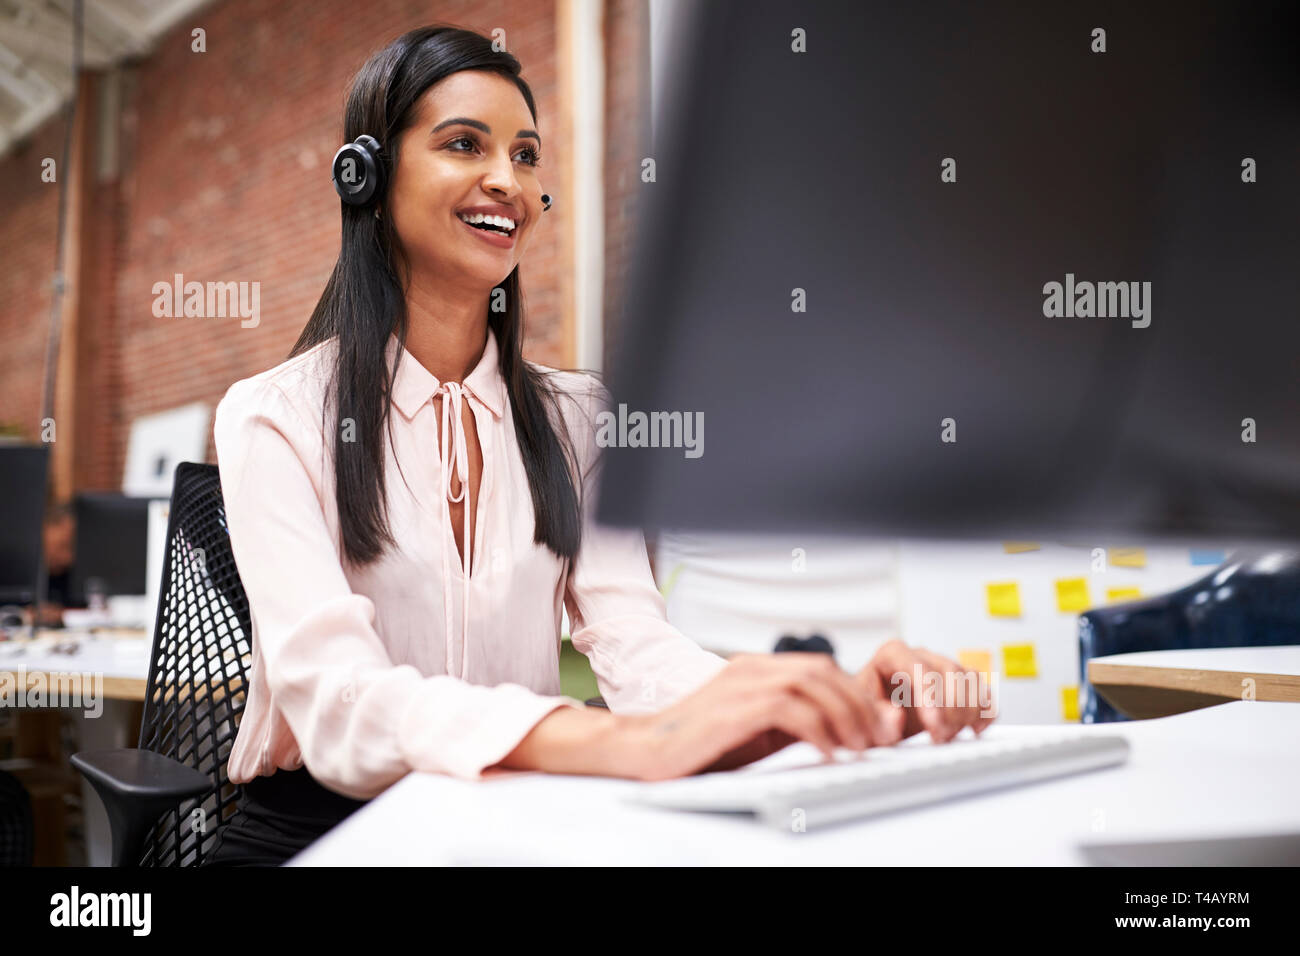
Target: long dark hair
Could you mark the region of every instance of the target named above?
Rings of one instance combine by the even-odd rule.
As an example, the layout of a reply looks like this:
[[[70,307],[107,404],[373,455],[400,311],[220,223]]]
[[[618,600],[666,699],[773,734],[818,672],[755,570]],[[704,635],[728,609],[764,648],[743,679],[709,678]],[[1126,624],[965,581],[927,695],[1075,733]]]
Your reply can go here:
[[[390,368],[384,359],[390,333],[404,346],[409,325],[403,288],[410,267],[388,215],[375,219],[372,206],[342,204],[342,241],[339,257],[321,297],[290,355],[294,356],[331,339],[337,339],[337,355],[327,393],[335,410],[333,456],[343,555],[354,566],[374,562],[394,542],[388,522],[384,474],[386,426],[390,427],[391,394],[401,349]],[[366,133],[380,140],[386,182],[392,183],[400,136],[416,119],[415,104],[429,87],[455,72],[471,69],[493,71],[515,82],[536,122],[536,106],[517,59],[477,33],[448,26],[431,26],[409,31],[369,58],[355,78],[346,104],[344,142]],[[560,558],[576,556],[581,534],[581,509],[572,443],[562,427],[558,431],[550,416],[557,413],[556,394],[543,371],[524,361],[522,291],[517,268],[498,286],[504,291],[505,311],[488,311],[489,326],[497,338],[500,371],[506,385],[535,513],[535,542],[547,546]],[[351,419],[355,440],[340,444],[346,419]]]

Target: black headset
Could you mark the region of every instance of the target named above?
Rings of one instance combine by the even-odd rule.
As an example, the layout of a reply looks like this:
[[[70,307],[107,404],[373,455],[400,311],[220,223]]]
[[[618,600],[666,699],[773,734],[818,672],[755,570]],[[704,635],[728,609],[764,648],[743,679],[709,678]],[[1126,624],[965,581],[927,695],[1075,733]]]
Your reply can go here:
[[[346,144],[337,151],[332,161],[331,176],[335,190],[346,204],[362,207],[370,204],[384,192],[385,173],[381,157],[382,146],[370,135],[361,134],[353,143]],[[548,193],[541,196],[545,211],[551,208],[552,198]]]
[[[335,188],[342,200],[349,205],[366,206],[383,191],[384,179],[384,169],[380,156],[382,147],[373,137],[362,134],[352,143],[346,144],[337,151],[332,162],[331,177]]]

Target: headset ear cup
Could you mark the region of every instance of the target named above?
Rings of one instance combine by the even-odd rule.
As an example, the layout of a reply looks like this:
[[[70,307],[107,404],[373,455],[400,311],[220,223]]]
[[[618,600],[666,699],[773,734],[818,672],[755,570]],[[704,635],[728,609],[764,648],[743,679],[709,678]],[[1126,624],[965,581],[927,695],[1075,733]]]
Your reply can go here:
[[[386,179],[385,169],[381,155],[382,151],[381,144],[371,136],[363,134],[356,139],[366,150],[371,157],[373,168],[375,186],[371,197],[377,199],[384,195]]]
[[[337,193],[346,204],[357,206],[366,206],[376,197],[382,194],[384,182],[384,171],[381,155],[381,146],[374,138],[363,134],[352,143],[346,144],[337,151],[331,164],[331,178]]]

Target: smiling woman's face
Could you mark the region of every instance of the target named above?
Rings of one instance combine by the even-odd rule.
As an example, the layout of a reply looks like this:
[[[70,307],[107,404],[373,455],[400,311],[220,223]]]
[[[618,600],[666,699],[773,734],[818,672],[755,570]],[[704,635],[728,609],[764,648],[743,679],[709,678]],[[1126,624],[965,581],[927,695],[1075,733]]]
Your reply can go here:
[[[536,161],[540,154],[540,142],[524,98],[513,82],[498,74],[473,69],[453,74],[428,89],[416,104],[417,119],[401,136],[395,175],[381,208],[400,238],[414,274],[487,290],[503,281],[519,262],[543,208]],[[476,209],[514,220],[515,227],[509,236],[474,228],[460,218]]]

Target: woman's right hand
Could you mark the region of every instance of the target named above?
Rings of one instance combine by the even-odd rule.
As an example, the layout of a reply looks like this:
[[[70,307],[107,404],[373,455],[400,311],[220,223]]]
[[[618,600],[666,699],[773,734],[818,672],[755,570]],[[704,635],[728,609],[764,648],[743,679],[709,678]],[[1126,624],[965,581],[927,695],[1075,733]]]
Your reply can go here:
[[[669,779],[712,770],[732,769],[762,758],[798,740],[810,742],[829,757],[840,747],[860,751],[876,745],[892,745],[902,738],[904,715],[876,690],[843,671],[829,655],[818,653],[735,655],[715,678],[678,702],[653,715],[618,716],[611,753],[617,755],[615,775],[648,781]]]

